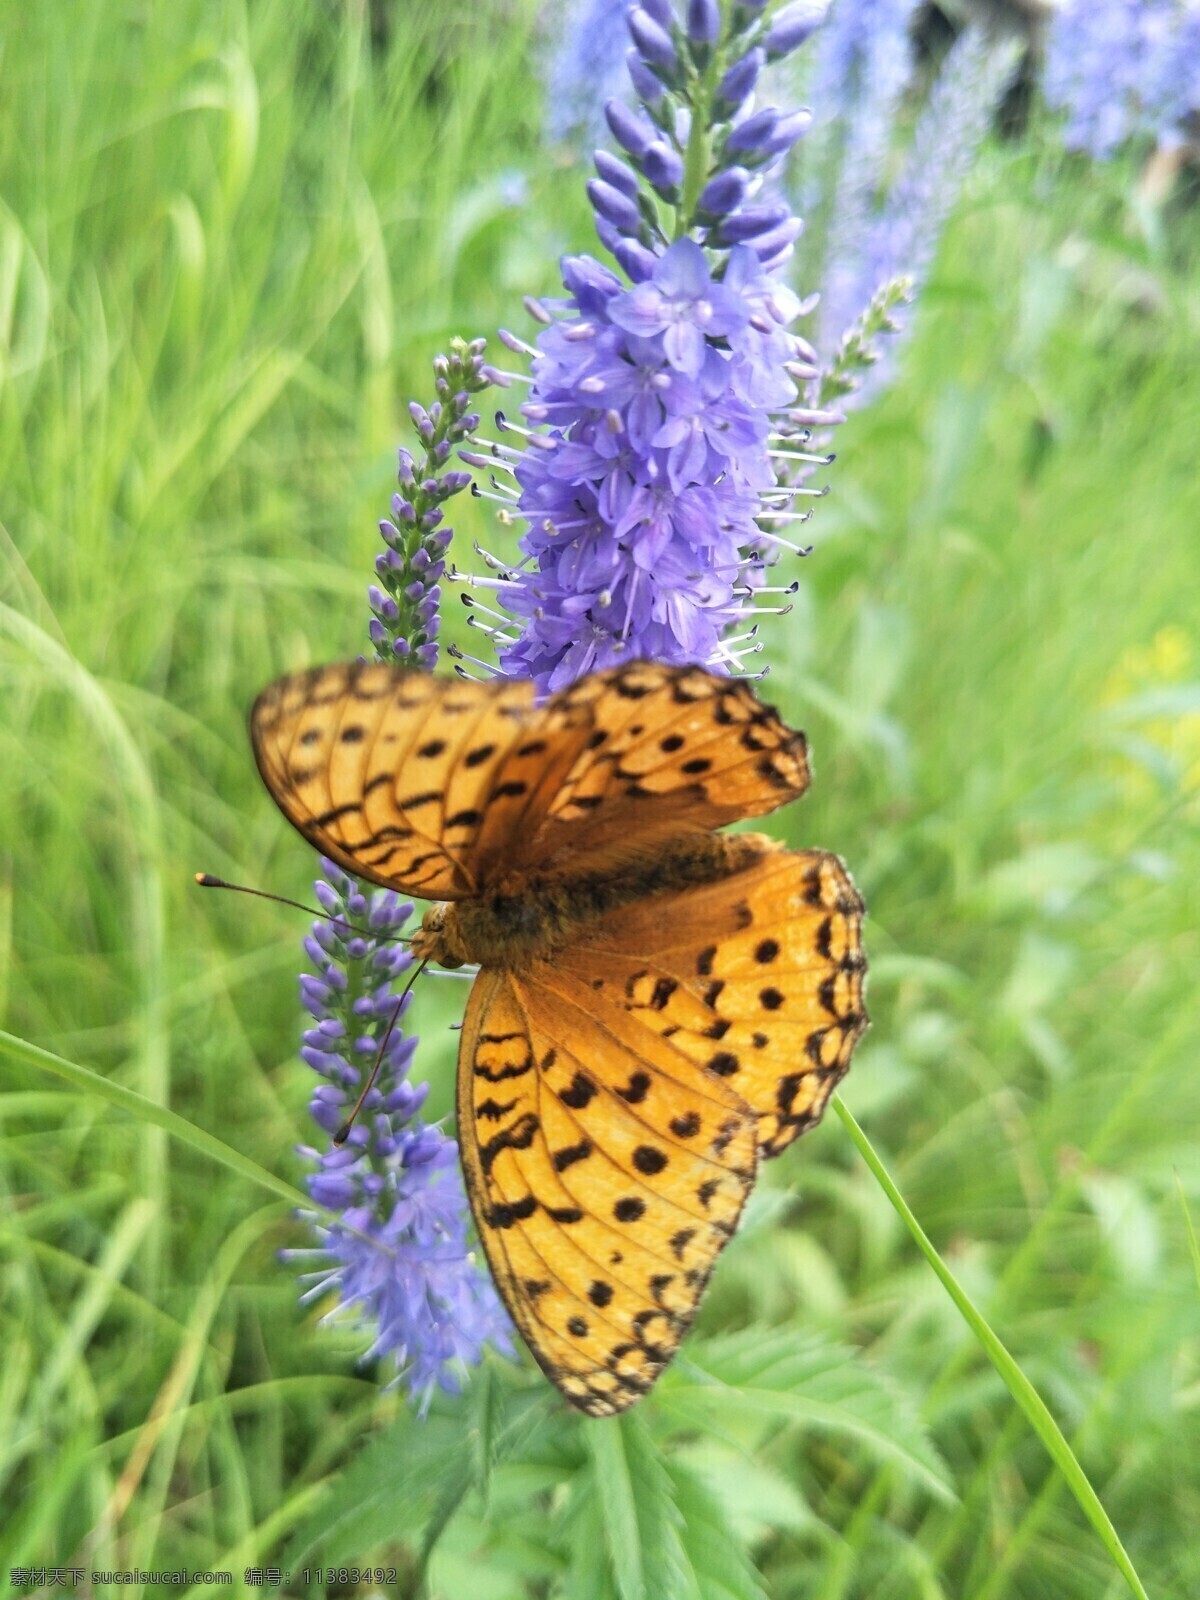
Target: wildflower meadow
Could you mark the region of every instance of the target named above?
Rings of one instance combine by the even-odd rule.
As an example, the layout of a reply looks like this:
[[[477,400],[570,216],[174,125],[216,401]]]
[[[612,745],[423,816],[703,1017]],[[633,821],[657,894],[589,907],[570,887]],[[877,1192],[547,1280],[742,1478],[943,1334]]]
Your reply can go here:
[[[1200,1007],[1194,975],[1200,943],[1200,476],[1200,12],[1192,0],[1045,6],[870,0],[482,0],[477,5],[81,0],[36,9],[0,2],[0,1184],[0,1578],[11,1592],[393,1594],[431,1600],[1181,1600],[1200,1593]],[[696,805],[739,706],[760,783],[787,791],[729,813],[812,861],[810,904],[829,894],[808,980],[768,979],[785,927],[755,930],[757,1024],[742,1026],[714,944],[699,955],[702,1054],[688,1058],[667,978],[625,1006],[661,1018],[649,1053],[730,1106],[688,1226],[657,1222],[698,1115],[633,1150],[608,1221],[591,1214],[598,1064],[538,1080],[579,1125],[538,1179],[538,1116],[506,1122],[534,1060],[496,1047],[475,1122],[456,1117],[455,1069],[475,978],[417,891],[556,761],[598,672],[647,697],[637,663],[683,676],[655,761],[612,768],[641,806],[580,893],[621,910],[671,881],[672,840],[646,820],[672,783]],[[348,841],[341,790],[314,823],[290,797],[321,776],[315,720],[282,779],[246,732],[250,705],[280,675],[356,660],[388,684],[443,679],[552,720],[518,750],[529,774],[461,800],[496,748],[427,728],[406,758],[450,775],[403,802],[443,818]],[[822,1023],[780,1063],[769,1106],[739,1100],[739,1051],[764,1052],[801,997]],[[606,1081],[611,1123],[655,1130],[650,1073]],[[728,686],[701,755],[683,749],[699,670]],[[514,928],[571,908],[525,874]],[[532,800],[492,850],[517,870],[538,824]],[[637,1260],[659,1249],[650,1306],[621,1324]],[[581,1240],[578,1288],[545,1222]],[[562,1330],[536,1306],[578,1297]],[[721,1221],[725,1177],[750,1198]]]

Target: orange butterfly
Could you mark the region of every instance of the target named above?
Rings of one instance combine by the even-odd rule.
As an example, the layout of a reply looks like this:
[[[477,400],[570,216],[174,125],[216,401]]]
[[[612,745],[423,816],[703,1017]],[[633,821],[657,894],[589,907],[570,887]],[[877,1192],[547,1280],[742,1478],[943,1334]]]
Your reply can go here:
[[[281,678],[262,693],[251,712],[251,736],[261,776],[285,815],[315,847],[358,877],[439,902],[426,913],[412,950],[448,966],[479,963],[463,1025],[458,1068],[458,1134],[473,1213],[498,1288],[537,1361],[571,1404],[596,1417],[618,1412],[644,1394],[675,1352],[753,1184],[759,1158],[775,1156],[819,1119],[865,1025],[860,897],[839,858],[821,851],[788,852],[763,834],[716,834],[725,823],[766,813],[802,794],[809,782],[805,743],[743,681],[692,668],[637,662],[589,676],[537,706],[529,681],[468,682],[373,664],[334,665]]]

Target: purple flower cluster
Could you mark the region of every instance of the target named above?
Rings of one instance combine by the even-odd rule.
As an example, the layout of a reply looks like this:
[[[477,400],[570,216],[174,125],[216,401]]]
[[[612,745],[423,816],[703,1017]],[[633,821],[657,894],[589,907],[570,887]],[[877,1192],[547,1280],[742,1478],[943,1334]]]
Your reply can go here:
[[[398,1003],[396,983],[412,965],[412,956],[394,940],[413,910],[390,891],[365,892],[332,862],[322,859],[323,877],[313,887],[328,917],[314,922],[304,947],[314,970],[300,977],[301,1000],[312,1020],[303,1035],[301,1056],[319,1077],[309,1108],[316,1123],[331,1139],[339,1132],[382,1050],[378,1075],[344,1144],[300,1151],[317,1166],[305,1181],[312,1199],[338,1217],[313,1213],[310,1219],[320,1241],[317,1249],[285,1252],[289,1258],[319,1262],[307,1275],[306,1301],[336,1293],[339,1308],[375,1332],[364,1358],[390,1356],[413,1398],[426,1407],[435,1387],[453,1391],[459,1387],[458,1368],[479,1361],[484,1343],[510,1349],[508,1323],[489,1280],[477,1267],[467,1247],[467,1214],[454,1141],[419,1117],[429,1086],[412,1084],[406,1076],[418,1041],[398,1026],[411,996]]]
[[[544,130],[547,141],[555,145],[567,143],[581,148],[602,135],[604,101],[621,92],[627,34],[624,21],[630,0],[563,0],[545,13],[555,35],[547,69]]]
[[[790,463],[813,460],[801,450],[810,419],[792,413],[798,383],[815,374],[815,352],[789,328],[803,306],[774,275],[790,257],[802,224],[768,186],[780,162],[810,124],[810,113],[758,105],[753,95],[763,67],[803,43],[819,22],[823,5],[799,0],[764,20],[764,4],[690,0],[681,21],[668,0],[646,0],[629,12],[630,70],[640,106],[635,111],[610,101],[606,116],[625,158],[599,150],[589,192],[600,237],[630,281],[590,257],[567,257],[561,265],[567,297],[529,307],[543,326],[535,349],[506,334],[504,342],[532,357],[532,377],[523,450],[497,443],[492,454],[515,479],[509,511],[527,522],[522,567],[490,582],[521,629],[517,639],[495,629],[502,667],[551,691],[596,668],[638,655],[735,669],[754,630],[729,638],[765,585],[765,563],[788,545],[781,530],[796,515]],[[487,458],[462,453],[475,466]]]
[[[367,589],[372,616],[368,631],[379,659],[432,668],[438,659],[440,580],[445,570],[444,556],[454,531],[443,523],[443,504],[471,484],[471,474],[447,467],[453,450],[468,442],[480,424],[479,414],[470,409],[471,398],[494,380],[483,360],[484,339],[466,342],[453,340],[450,357],[438,356],[434,362],[436,399],[428,410],[412,401],[409,413],[425,457],[419,466],[408,449],[399,449],[399,490],[391,501],[392,517],[378,524],[386,549],[375,559],[378,582]]]
[[[863,309],[877,285],[862,299],[857,276],[863,238],[884,187],[887,165],[893,147],[901,102],[912,78],[914,55],[909,31],[920,0],[836,0],[814,52],[813,83],[821,108],[817,159],[805,195],[806,203],[821,216],[824,251],[817,343],[824,356],[834,349]]]
[[[399,1026],[412,997],[396,983],[412,966],[412,957],[396,939],[414,909],[390,891],[367,890],[333,863],[322,859],[323,878],[313,888],[328,917],[315,922],[303,946],[313,969],[300,978],[301,999],[313,1022],[304,1032],[301,1056],[321,1079],[310,1102],[311,1115],[331,1143],[300,1150],[316,1167],[306,1181],[311,1198],[326,1210],[307,1217],[320,1240],[317,1248],[284,1252],[290,1259],[315,1262],[304,1299],[337,1295],[335,1314],[348,1313],[374,1334],[365,1358],[390,1356],[410,1394],[425,1409],[435,1387],[457,1390],[461,1366],[479,1362],[485,1343],[510,1351],[510,1326],[489,1279],[467,1248],[469,1221],[455,1141],[419,1118],[429,1087],[407,1079],[417,1042]],[[470,474],[447,468],[452,451],[470,439],[479,423],[469,399],[497,378],[483,362],[484,340],[451,342],[451,355],[434,360],[436,399],[427,410],[414,402],[409,411],[425,457],[419,467],[408,450],[400,450],[400,491],[392,500],[393,518],[379,524],[387,550],[376,559],[379,584],[370,587],[370,636],[379,658],[397,665],[433,668],[438,656],[440,586],[452,530],[443,525],[443,503],[471,483]],[[355,1106],[378,1061],[377,1075],[356,1113]]]
[[[639,106],[633,111],[614,98],[606,105],[606,120],[626,159],[598,150],[594,156],[598,176],[587,185],[600,240],[635,284],[647,278],[670,241],[692,236],[711,250],[723,251],[738,243],[749,244],[765,270],[775,271],[788,260],[803,225],[769,184],[786,155],[811,126],[812,112],[757,105],[755,93],[763,68],[792,52],[815,31],[824,13],[824,0],[794,0],[766,22],[760,15],[765,5],[742,1],[733,8],[733,27],[726,31],[717,0],[689,0],[683,24],[676,18],[670,0],[649,0],[628,10],[627,23],[634,45],[625,58]],[[664,224],[662,207],[675,214],[672,229]]]
[[[882,359],[885,339],[907,325],[896,313],[920,292],[943,229],[1019,59],[1018,42],[975,26],[964,29],[948,52],[915,116],[911,141],[901,159],[896,138],[916,97],[911,31],[917,0],[836,0],[817,42],[810,82],[822,110],[796,187],[817,224],[806,236],[800,267],[807,282],[821,285],[816,342],[822,374],[805,392],[818,405],[843,396],[848,406],[860,406],[879,393],[895,365]]]
[[[1064,138],[1067,147],[1105,161],[1130,139],[1141,137],[1166,146],[1180,141],[1187,116],[1200,112],[1200,7],[1191,0],[1068,0],[1055,11],[1047,45],[1044,90],[1048,105],[1067,114]]]
[[[830,311],[821,333],[831,369],[859,337],[875,306],[890,296],[894,305],[915,300],[929,271],[940,236],[1019,59],[1020,49],[1017,39],[997,40],[979,28],[968,28],[955,41],[920,112],[903,166],[872,215],[860,218],[860,233],[853,250],[829,262]],[[879,392],[886,369],[874,360],[867,380],[851,389],[860,405]]]
[[[1017,39],[994,40],[981,28],[970,28],[961,33],[947,55],[917,121],[905,164],[888,191],[886,200],[866,235],[859,292],[862,305],[881,287],[901,275],[909,276],[918,291],[929,269],[939,238],[1000,100],[1011,81],[1021,51]]]
[[[503,668],[553,690],[587,672],[640,654],[664,661],[730,661],[733,653],[721,636],[742,613],[755,564],[743,552],[764,537],[756,522],[777,482],[770,450],[770,411],[785,407],[796,394],[786,366],[803,352],[786,328],[797,312],[795,297],[763,271],[751,248],[731,250],[722,281],[715,281],[701,246],[686,238],[669,247],[646,279],[628,289],[609,269],[588,258],[567,258],[562,267],[570,299],[556,304],[533,359],[533,388],[524,416],[551,429],[523,452],[516,468],[519,513],[530,525],[521,547],[537,561],[532,572],[515,574],[504,588],[504,605],[522,624],[521,637],[500,655]]]

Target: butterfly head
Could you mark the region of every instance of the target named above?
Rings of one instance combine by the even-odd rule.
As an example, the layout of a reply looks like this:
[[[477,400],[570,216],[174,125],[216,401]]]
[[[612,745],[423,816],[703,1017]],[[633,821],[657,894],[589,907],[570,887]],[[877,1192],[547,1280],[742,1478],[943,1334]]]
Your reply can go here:
[[[430,906],[423,916],[421,927],[413,937],[411,945],[412,954],[419,961],[429,960],[445,968],[452,969],[460,967],[470,959],[459,932],[454,909],[449,903],[440,902]]]

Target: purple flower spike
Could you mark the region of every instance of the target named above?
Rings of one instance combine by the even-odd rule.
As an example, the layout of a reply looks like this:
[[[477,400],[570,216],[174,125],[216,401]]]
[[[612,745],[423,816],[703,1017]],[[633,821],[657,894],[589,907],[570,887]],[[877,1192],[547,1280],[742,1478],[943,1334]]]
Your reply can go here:
[[[509,1350],[509,1325],[488,1278],[475,1266],[467,1245],[468,1217],[452,1140],[418,1118],[428,1088],[406,1080],[416,1041],[391,1024],[398,997],[392,985],[413,961],[391,941],[408,920],[413,908],[388,890],[362,894],[351,878],[328,860],[315,891],[332,918],[315,924],[309,943],[322,954],[325,998],[318,1009],[317,1039],[332,1031],[344,1041],[341,1054],[305,1045],[300,1053],[324,1079],[314,1090],[309,1110],[325,1136],[338,1133],[382,1049],[377,1084],[367,1096],[363,1114],[344,1144],[306,1152],[319,1166],[305,1181],[313,1201],[338,1217],[312,1216],[320,1250],[289,1253],[298,1257],[324,1256],[320,1269],[307,1275],[306,1298],[337,1294],[338,1310],[372,1331],[371,1355],[391,1356],[411,1396],[424,1410],[435,1388],[457,1390],[462,1365],[478,1362],[486,1343]],[[392,974],[381,990],[371,976],[383,957]],[[365,990],[372,996],[371,1021],[364,1028],[358,1013]],[[344,986],[336,991],[328,984],[335,970]]]
[[[829,219],[817,339],[823,375],[806,399],[822,407],[851,396],[857,406],[881,391],[895,362],[881,360],[881,338],[900,332],[899,309],[920,287],[971,163],[1010,81],[1020,55],[1016,40],[995,38],[979,26],[964,30],[947,55],[920,112],[904,162],[889,185],[886,181],[895,116],[912,66],[907,34],[914,0],[871,0],[875,29],[860,17],[856,37],[838,7],[820,46],[818,80],[836,86],[838,119],[821,130],[821,159],[840,158],[840,173]]]
[[[451,450],[467,442],[480,420],[470,409],[471,396],[488,387],[491,380],[483,362],[484,341],[453,340],[450,357],[440,356],[434,362],[438,399],[427,409],[412,401],[408,410],[426,455],[418,477],[413,456],[404,448],[398,452],[398,479],[409,498],[393,495],[392,508],[396,521],[382,520],[379,527],[388,551],[375,564],[380,583],[368,587],[368,603],[373,614],[367,629],[377,658],[395,662],[415,653],[423,662],[436,663],[436,645],[429,661],[429,647],[436,636],[437,593],[430,572],[431,564],[453,535],[444,525],[443,504],[470,484],[470,474],[446,466]]]
[[[1048,104],[1068,116],[1062,137],[1068,150],[1086,152],[1099,161],[1110,159],[1120,147],[1133,140],[1153,141],[1165,149],[1186,140],[1188,119],[1200,110],[1200,8],[1186,0],[1067,0],[1055,12],[1048,36],[1044,88]]]
[[[791,544],[789,524],[804,519],[787,462],[820,460],[782,447],[806,437],[787,412],[801,401],[795,382],[813,370],[811,347],[789,331],[801,302],[767,272],[788,257],[802,225],[771,185],[783,155],[808,126],[808,113],[753,109],[751,98],[769,53],[776,60],[812,32],[819,8],[794,4],[764,25],[765,0],[644,0],[629,13],[631,78],[641,107],[607,104],[608,125],[629,161],[597,159],[598,180],[589,185],[599,235],[629,280],[579,256],[562,261],[566,299],[536,303],[537,335],[523,449],[513,447],[505,462],[515,478],[511,512],[526,522],[520,565],[498,577],[466,581],[493,591],[497,626],[485,625],[505,672],[531,675],[541,690],[555,690],[587,672],[639,655],[736,671],[745,656],[762,648],[742,625],[755,604],[769,562]],[[829,408],[807,407],[824,420]]]

